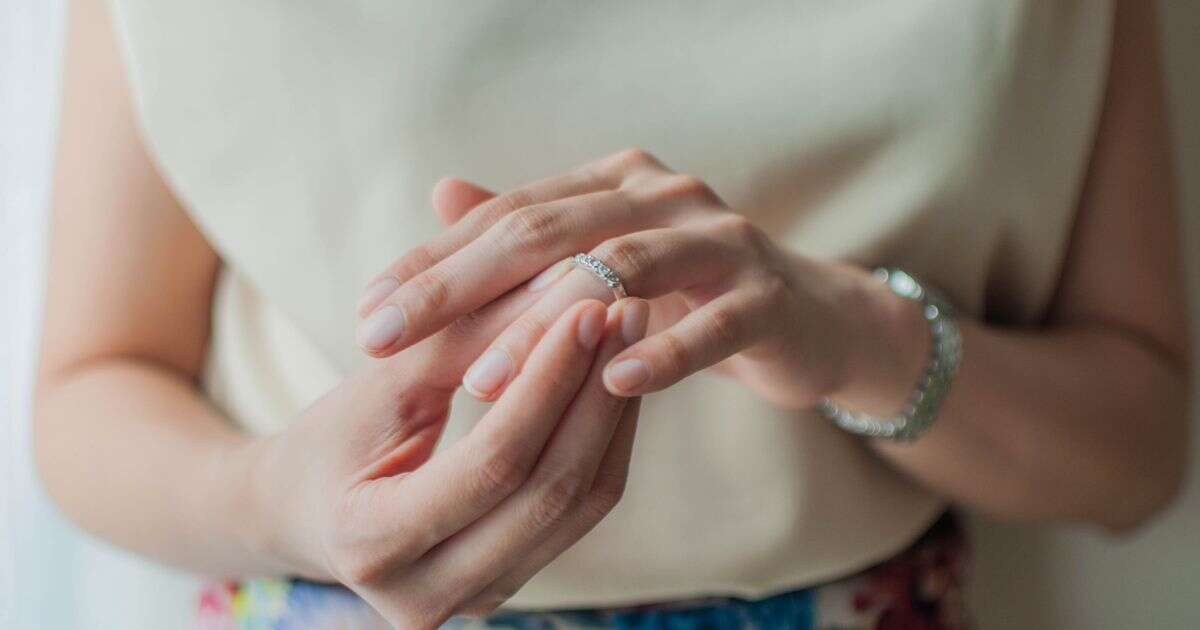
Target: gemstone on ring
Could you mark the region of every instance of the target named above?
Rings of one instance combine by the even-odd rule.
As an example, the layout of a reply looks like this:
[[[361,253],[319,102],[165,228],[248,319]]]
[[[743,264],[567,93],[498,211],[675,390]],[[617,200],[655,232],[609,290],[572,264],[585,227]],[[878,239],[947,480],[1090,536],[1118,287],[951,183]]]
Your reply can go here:
[[[585,269],[591,272],[603,281],[613,291],[615,296],[619,299],[628,297],[622,282],[615,272],[602,261],[591,255],[584,253],[578,253],[571,258],[574,266]]]

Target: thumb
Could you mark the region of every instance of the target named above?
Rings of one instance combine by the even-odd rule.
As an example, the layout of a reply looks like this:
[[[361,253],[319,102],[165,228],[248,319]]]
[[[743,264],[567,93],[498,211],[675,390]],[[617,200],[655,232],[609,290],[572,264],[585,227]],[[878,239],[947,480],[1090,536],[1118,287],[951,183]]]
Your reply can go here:
[[[449,226],[455,223],[477,205],[494,197],[495,193],[467,181],[451,177],[445,177],[436,183],[432,191],[432,204],[439,217],[445,225]]]

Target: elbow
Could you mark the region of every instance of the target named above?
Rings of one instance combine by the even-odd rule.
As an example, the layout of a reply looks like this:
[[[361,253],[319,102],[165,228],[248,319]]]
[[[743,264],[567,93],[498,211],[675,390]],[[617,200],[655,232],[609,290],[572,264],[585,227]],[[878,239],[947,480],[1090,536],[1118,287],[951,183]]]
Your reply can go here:
[[[1085,520],[1099,527],[1111,536],[1125,538],[1138,533],[1154,522],[1173,505],[1183,491],[1189,467],[1189,429],[1191,393],[1189,387],[1190,371],[1186,366],[1182,369],[1158,381],[1159,388],[1151,395],[1126,408],[1126,412],[1111,419],[1112,426],[1124,427],[1110,438],[1103,460],[1081,468],[1091,470],[1088,475],[1090,488],[1079,488],[1081,496],[1090,496],[1090,509],[1081,511]]]
[[[35,476],[42,489],[58,508],[64,511],[62,485],[59,481],[61,477],[61,445],[56,437],[53,399],[53,395],[41,383],[35,395],[32,413],[31,443]]]
[[[1020,523],[1077,523],[1093,526],[1116,538],[1125,538],[1136,534],[1169,508],[1181,493],[1184,477],[1181,465],[1176,473],[1165,470],[1161,473],[1122,478],[1118,484],[1111,483],[1113,477],[1093,479],[1062,487],[1063,492],[1047,492],[1046,483],[1025,483],[1013,480],[1001,487],[993,486],[986,500],[978,503],[976,507],[993,517],[1001,520]]]
[[[1190,465],[1188,447],[1190,443],[1189,418],[1190,396],[1182,381],[1174,396],[1163,397],[1173,403],[1164,406],[1161,414],[1138,424],[1143,428],[1139,433],[1141,447],[1121,458],[1122,466],[1118,466],[1104,483],[1118,490],[1109,500],[1107,509],[1095,519],[1096,523],[1113,536],[1126,537],[1139,531],[1154,521],[1171,507],[1182,493]]]
[[[1072,522],[1097,527],[1112,536],[1123,538],[1137,533],[1169,509],[1182,493],[1189,467],[1185,415],[1181,410],[1177,420],[1163,424],[1180,429],[1147,431],[1140,434],[1141,440],[1127,439],[1094,452],[1093,456],[1072,456],[1073,464],[1064,466],[1062,456],[1048,457],[1042,452],[1013,455],[1009,474],[989,485],[986,500],[977,506],[998,519],[1020,522]],[[1045,466],[1048,460],[1054,460],[1052,467]]]
[[[1116,537],[1127,537],[1140,531],[1153,522],[1171,507],[1182,493],[1190,464],[1188,454],[1189,435],[1186,397],[1179,396],[1169,410],[1135,425],[1141,427],[1123,443],[1128,450],[1113,457],[1114,465],[1098,470],[1091,483],[1096,490],[1089,521]]]
[[[33,400],[31,442],[35,476],[42,489],[60,513],[73,522],[82,525],[82,514],[79,508],[79,480],[73,477],[77,467],[72,463],[80,458],[66,432],[68,428],[64,422],[61,397],[56,387],[43,378],[39,380]]]
[[[1125,538],[1138,533],[1170,508],[1181,494],[1184,486],[1188,464],[1184,446],[1187,440],[1181,440],[1171,448],[1171,452],[1128,471],[1120,496],[1110,497],[1090,520],[1114,537]]]

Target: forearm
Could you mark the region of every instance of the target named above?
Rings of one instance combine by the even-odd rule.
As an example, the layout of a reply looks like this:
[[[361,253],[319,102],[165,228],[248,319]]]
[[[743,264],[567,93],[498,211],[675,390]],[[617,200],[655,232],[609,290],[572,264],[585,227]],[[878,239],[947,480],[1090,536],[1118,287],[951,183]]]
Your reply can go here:
[[[1000,515],[1017,518],[1084,520],[1119,531],[1136,525],[1165,505],[1177,490],[1184,460],[1187,377],[1184,369],[1140,341],[1113,330],[1076,326],[1036,333],[1008,332],[967,323],[963,324],[964,346],[969,349],[935,428],[915,444],[907,446],[875,442],[876,450],[903,470],[954,497]]]
[[[218,576],[283,574],[289,571],[261,548],[262,510],[251,497],[255,442],[237,431],[196,393],[189,380],[166,367],[135,359],[105,358],[43,376],[39,384],[35,438],[38,467],[48,491],[65,513],[84,528],[114,544],[189,570]]]
[[[1166,504],[1177,490],[1184,459],[1187,394],[1187,361],[1131,332],[1101,325],[1071,324],[1030,331],[1007,330],[964,320],[960,322],[965,356],[934,426],[912,445],[872,439],[871,446],[894,466],[953,499],[1006,518],[1089,521],[1117,531],[1133,527]],[[926,353],[899,346],[882,351],[901,350],[913,359],[910,367],[895,369],[890,377],[873,368],[848,380],[889,394],[894,409],[912,387]],[[917,309],[904,300],[884,298],[891,305],[876,313],[875,331],[928,343]],[[886,359],[873,364],[894,368],[904,361]],[[878,398],[862,403],[867,406],[882,404]]]

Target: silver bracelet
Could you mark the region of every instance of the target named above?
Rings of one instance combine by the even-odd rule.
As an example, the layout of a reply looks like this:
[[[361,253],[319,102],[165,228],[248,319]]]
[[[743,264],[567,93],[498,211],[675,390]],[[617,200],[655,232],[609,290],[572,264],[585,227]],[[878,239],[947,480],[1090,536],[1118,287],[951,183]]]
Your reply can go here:
[[[891,417],[880,417],[848,410],[828,400],[818,403],[817,410],[841,429],[860,435],[904,441],[914,441],[931,426],[948,392],[962,355],[961,334],[954,320],[952,308],[940,295],[919,283],[913,276],[901,270],[892,268],[875,269],[875,275],[897,295],[918,301],[921,305],[924,318],[930,326],[932,341],[930,358],[912,394],[899,414]]]

